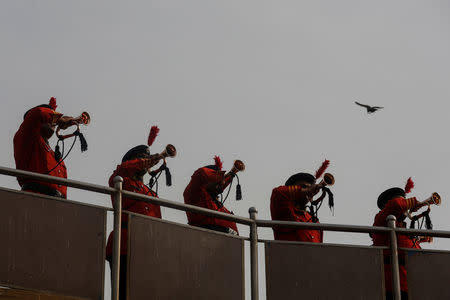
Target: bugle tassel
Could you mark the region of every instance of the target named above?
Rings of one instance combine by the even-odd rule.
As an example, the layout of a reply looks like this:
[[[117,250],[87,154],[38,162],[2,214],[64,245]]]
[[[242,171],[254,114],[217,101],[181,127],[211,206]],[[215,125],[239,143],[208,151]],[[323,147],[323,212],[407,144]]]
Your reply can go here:
[[[169,169],[167,166],[164,168],[166,181],[166,186],[172,186],[172,177]]]
[[[87,150],[88,149],[88,145],[86,140],[83,134],[78,130],[74,133],[74,135],[79,137],[80,141],[81,148],[81,152],[83,152]]]
[[[236,187],[236,199],[237,201],[242,200],[242,194],[241,185],[238,183]]]

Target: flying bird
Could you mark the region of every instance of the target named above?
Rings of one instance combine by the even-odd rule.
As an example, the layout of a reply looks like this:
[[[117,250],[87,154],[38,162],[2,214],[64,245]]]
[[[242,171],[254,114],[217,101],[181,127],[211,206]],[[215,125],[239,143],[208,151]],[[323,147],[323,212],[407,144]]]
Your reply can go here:
[[[370,114],[376,112],[378,110],[383,108],[384,107],[375,106],[371,106],[364,104],[358,103],[360,102],[355,101],[355,104],[360,105],[358,106],[365,107],[367,109],[367,113]]]

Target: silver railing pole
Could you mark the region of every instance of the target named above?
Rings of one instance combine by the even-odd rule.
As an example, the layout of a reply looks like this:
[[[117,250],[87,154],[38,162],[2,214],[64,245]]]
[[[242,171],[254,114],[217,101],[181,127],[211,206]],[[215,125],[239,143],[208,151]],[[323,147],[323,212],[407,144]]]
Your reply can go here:
[[[250,254],[251,276],[251,300],[259,300],[259,290],[258,286],[259,282],[258,275],[258,241],[257,226],[256,221],[250,225]],[[249,212],[250,218],[254,221],[256,220],[257,210],[255,207],[250,207]]]
[[[120,252],[121,230],[121,224],[122,202],[122,185],[123,179],[119,176],[114,177],[114,186],[116,190],[114,194],[114,238],[113,257],[112,270],[113,274],[112,287],[112,300],[119,300],[119,286],[120,264]]]
[[[391,227],[390,238],[391,263],[392,271],[392,283],[394,299],[397,300],[401,300],[400,281],[399,268],[398,253],[397,242],[397,238],[395,230],[396,226],[395,221],[396,223],[396,217],[392,215],[387,216],[388,226],[390,229]]]

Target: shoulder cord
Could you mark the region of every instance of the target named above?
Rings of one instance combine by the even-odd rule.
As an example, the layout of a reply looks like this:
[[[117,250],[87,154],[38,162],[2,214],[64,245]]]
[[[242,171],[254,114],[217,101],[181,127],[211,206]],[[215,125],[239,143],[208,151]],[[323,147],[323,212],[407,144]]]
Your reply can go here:
[[[236,199],[237,201],[242,200],[242,192],[240,183],[239,178],[240,177],[236,174],[234,174],[230,183],[225,199],[222,202],[221,200],[222,206],[227,199],[231,190],[234,179],[235,176],[237,180],[236,191]],[[221,196],[222,198],[222,193]]]
[[[159,178],[161,175],[163,170],[160,170],[155,176],[151,176],[150,180],[149,181],[148,187],[151,191],[153,187],[154,186],[156,185],[155,191],[157,195],[158,193],[159,184],[158,182]],[[148,193],[147,194],[148,196]]]
[[[312,221],[315,223],[318,221],[318,216],[317,218],[318,212],[318,211],[322,205],[323,201],[323,198],[319,203],[315,205],[311,204],[309,207],[310,212]]]
[[[234,176],[233,176],[229,185],[227,193],[225,197],[225,199],[223,199],[222,194],[221,192],[221,201],[220,201],[222,205],[223,207],[223,205],[227,199],[231,190],[232,185],[234,180]]]
[[[57,148],[60,141],[62,142],[62,150],[63,148],[62,154],[63,158],[60,160],[58,162],[51,170],[46,173],[47,174],[49,174],[54,170],[65,160],[72,150],[75,144],[77,137],[75,134],[73,142],[69,150],[65,156],[64,155],[64,140],[62,139],[58,139],[57,146]]]
[[[310,211],[312,215],[316,223],[318,219],[317,217],[318,211],[321,207],[324,199],[322,199],[319,203],[314,205],[312,203],[310,206]],[[333,215],[334,217],[334,197],[332,193],[329,189],[325,187],[324,190],[328,197],[328,204]],[[314,207],[314,206],[316,206],[315,210]]]
[[[170,171],[165,162],[159,167],[157,174],[156,172],[156,175],[150,173],[152,173],[153,172],[149,172],[151,176],[150,181],[149,179],[149,184],[150,190],[156,183],[156,192],[158,192],[159,182],[159,178],[161,175],[163,170],[165,173],[166,181],[166,185],[169,186],[173,185],[172,184],[172,179]]]
[[[433,226],[432,225],[431,220],[429,216],[429,211],[424,211],[418,219],[412,219],[411,221],[410,228],[415,228],[415,222],[420,220],[422,221],[418,222],[418,229],[422,229],[423,226],[425,222],[425,225],[426,229],[432,229]],[[419,241],[419,237],[417,236],[411,236],[411,238],[413,241],[413,242],[414,247]]]

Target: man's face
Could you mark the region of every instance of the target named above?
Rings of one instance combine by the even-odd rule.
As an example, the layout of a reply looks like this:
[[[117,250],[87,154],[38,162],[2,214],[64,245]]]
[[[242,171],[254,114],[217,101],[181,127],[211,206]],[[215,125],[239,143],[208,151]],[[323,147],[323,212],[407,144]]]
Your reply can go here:
[[[46,140],[50,139],[54,133],[55,131],[56,126],[48,123],[42,125],[41,130],[41,136]]]
[[[142,152],[144,153],[140,153],[133,159],[146,159],[150,158],[150,155],[148,153]],[[148,170],[141,170],[139,171],[138,171],[134,174],[138,177],[142,177],[146,174]]]
[[[224,187],[223,184],[223,180],[225,172],[226,171],[217,171],[217,175],[214,181],[210,182],[206,185],[206,189],[210,194],[214,195],[218,195],[223,192]]]
[[[303,180],[299,180],[295,182],[294,185],[299,186],[303,189],[304,189],[308,188],[312,186],[312,184]],[[313,200],[313,197],[308,195],[305,195],[305,197],[301,199],[298,199],[298,203],[300,206],[304,206],[309,202]]]

